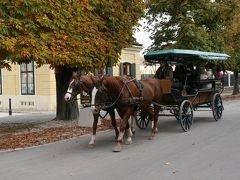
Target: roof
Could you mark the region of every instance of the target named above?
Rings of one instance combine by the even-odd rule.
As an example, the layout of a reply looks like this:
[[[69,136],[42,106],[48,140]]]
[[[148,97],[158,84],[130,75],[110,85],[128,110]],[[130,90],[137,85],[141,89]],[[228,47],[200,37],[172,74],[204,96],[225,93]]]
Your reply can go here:
[[[144,58],[146,62],[157,63],[161,60],[167,61],[178,62],[182,62],[196,60],[227,60],[230,56],[226,54],[222,53],[207,52],[201,51],[192,50],[178,49],[171,49],[167,50],[163,50],[151,51],[144,55]]]

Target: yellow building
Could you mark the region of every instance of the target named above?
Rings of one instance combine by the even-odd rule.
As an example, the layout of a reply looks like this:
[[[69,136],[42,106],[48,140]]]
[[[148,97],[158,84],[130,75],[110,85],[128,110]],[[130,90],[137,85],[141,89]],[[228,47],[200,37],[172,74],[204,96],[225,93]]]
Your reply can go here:
[[[11,107],[14,112],[21,111],[56,111],[56,86],[54,70],[50,69],[49,65],[45,65],[40,68],[36,68],[33,62],[28,64],[12,65],[12,72],[5,69],[0,69],[0,111],[9,111],[9,101],[11,101]],[[121,55],[120,61],[117,66],[111,67],[106,69],[107,73],[115,76],[120,75],[130,75],[139,79],[141,78],[140,69],[140,52],[143,48],[142,45],[135,45],[131,47],[123,49]]]

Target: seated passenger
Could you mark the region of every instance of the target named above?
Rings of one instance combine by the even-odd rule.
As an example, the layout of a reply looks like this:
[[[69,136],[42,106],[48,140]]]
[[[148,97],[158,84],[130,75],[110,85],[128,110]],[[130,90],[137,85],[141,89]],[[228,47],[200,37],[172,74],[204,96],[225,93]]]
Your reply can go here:
[[[200,76],[200,80],[211,79],[209,77],[210,73],[209,73],[204,69],[206,68],[201,67],[200,70],[200,74],[201,72]],[[211,88],[212,87],[212,83],[206,82],[207,83],[202,82],[200,89],[203,88]]]
[[[186,69],[186,78],[185,82],[186,81],[184,85],[186,90],[188,94],[194,94],[197,92],[194,90],[198,89],[198,84],[197,79],[198,81],[197,75],[197,71],[194,67],[193,63],[189,63],[191,64],[187,64]]]
[[[215,76],[216,78],[221,80],[221,86],[225,85],[224,84],[224,73],[220,65],[218,64],[216,67],[216,75]]]
[[[214,77],[212,69],[212,65],[210,64],[206,64],[205,68],[206,68],[207,75],[207,79],[213,79]]]
[[[174,73],[173,71],[174,81],[175,83],[179,82],[183,84],[185,83],[186,75],[186,70],[184,66],[185,65],[179,64],[176,66]]]
[[[173,81],[173,71],[171,66],[169,66],[169,64],[165,61],[161,60],[160,62],[160,66],[157,70],[154,76],[154,78],[163,79],[167,79],[171,80],[172,83]]]
[[[200,69],[200,80],[208,79],[208,75],[206,70],[202,67]]]
[[[197,81],[197,73],[195,69],[194,68],[193,64],[191,63],[192,64],[188,64],[186,68],[186,73],[188,76],[188,81],[192,82],[193,81]]]

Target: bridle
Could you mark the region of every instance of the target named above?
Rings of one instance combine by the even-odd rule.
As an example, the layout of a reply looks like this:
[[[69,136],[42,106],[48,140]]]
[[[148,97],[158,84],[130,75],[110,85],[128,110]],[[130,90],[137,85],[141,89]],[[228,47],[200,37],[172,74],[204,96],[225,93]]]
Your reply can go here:
[[[90,97],[91,99],[91,94],[92,90],[94,87],[95,86],[91,87],[88,87],[86,82],[80,78],[75,77],[75,78],[71,79],[73,80],[71,81],[68,89],[71,87],[72,90],[70,91],[76,90],[73,92],[68,91],[64,94],[70,94],[71,96],[70,100],[67,101],[69,102],[73,102],[78,100],[81,98],[77,98],[77,95],[81,93],[82,93],[82,91],[86,92]],[[87,107],[90,105],[86,105],[83,107]]]
[[[78,100],[80,98],[77,98],[77,96],[81,91],[82,86],[83,82],[80,80],[76,78],[74,78],[70,83],[68,90],[69,90],[70,86],[72,90],[71,91],[75,88],[76,88],[76,91],[74,92],[67,91],[65,94],[66,96],[66,94],[70,94],[71,96],[70,100],[67,102],[73,102]],[[72,84],[75,83],[74,85]],[[74,87],[71,87],[72,86]]]

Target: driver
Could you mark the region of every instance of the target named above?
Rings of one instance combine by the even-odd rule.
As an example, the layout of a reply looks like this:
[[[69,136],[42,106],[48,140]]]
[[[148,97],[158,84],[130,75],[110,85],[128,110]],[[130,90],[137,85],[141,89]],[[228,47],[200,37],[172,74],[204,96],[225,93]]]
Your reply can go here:
[[[169,65],[166,61],[160,60],[160,66],[157,70],[154,76],[154,78],[163,79],[169,79],[172,83],[173,81],[173,71],[171,66],[169,66]]]

